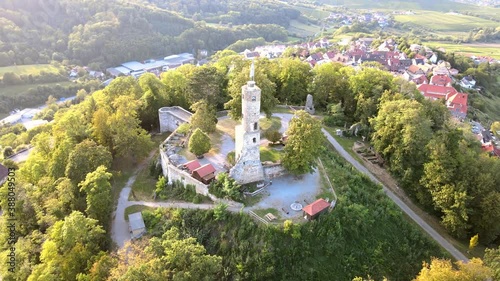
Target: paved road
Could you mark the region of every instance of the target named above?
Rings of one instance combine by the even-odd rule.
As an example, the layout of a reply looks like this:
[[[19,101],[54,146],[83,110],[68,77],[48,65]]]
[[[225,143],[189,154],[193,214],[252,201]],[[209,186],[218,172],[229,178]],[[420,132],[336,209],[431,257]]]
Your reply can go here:
[[[30,148],[9,158],[9,160],[11,160],[17,163],[23,162],[27,160],[28,157],[33,149],[33,147]]]
[[[438,243],[452,255],[456,260],[461,260],[466,262],[470,260],[458,250],[438,233],[428,224],[419,216],[413,211],[398,197],[389,189],[385,186],[370,172],[361,164],[352,157],[325,129],[321,129],[326,136],[329,142],[333,145],[340,155],[353,165],[356,169],[366,175],[374,182],[381,185],[384,191],[390,199],[394,201],[399,207],[402,210],[421,227]]]

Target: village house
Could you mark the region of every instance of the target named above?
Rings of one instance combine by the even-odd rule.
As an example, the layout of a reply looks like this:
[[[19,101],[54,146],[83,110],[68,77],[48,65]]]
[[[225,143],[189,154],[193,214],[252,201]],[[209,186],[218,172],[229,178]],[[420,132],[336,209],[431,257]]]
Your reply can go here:
[[[447,75],[440,74],[438,75],[433,75],[429,84],[433,85],[442,86],[451,86],[452,82],[452,79]]]
[[[426,84],[422,84],[417,89],[427,98],[432,100],[443,99],[446,101],[446,105],[450,112],[455,118],[462,119],[466,117],[468,109],[467,103],[468,99],[468,95],[464,93],[460,93],[452,87],[448,86],[442,86]]]
[[[476,81],[472,78],[473,77],[469,75],[464,77],[463,77],[460,82],[460,85],[464,88],[469,89],[473,89],[475,87],[476,83]]]

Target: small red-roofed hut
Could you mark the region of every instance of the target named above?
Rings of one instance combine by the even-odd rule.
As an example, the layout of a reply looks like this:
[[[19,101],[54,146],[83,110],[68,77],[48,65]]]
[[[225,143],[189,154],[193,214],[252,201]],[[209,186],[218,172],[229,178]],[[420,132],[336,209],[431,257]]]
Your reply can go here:
[[[210,164],[205,165],[198,168],[192,172],[192,176],[196,179],[200,181],[205,184],[208,184],[215,179],[215,173],[216,169]]]
[[[302,209],[303,211],[304,217],[308,219],[308,220],[312,220],[316,218],[321,214],[327,212],[329,207],[330,207],[330,203],[329,203],[323,199],[319,199],[314,202],[306,206]]]

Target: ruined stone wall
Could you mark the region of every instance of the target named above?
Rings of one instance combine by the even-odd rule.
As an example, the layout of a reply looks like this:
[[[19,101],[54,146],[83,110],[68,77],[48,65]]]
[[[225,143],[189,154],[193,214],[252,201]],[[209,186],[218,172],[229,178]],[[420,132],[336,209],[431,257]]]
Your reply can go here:
[[[159,113],[160,133],[169,132],[173,132],[181,125],[189,122],[189,118],[193,114],[181,107],[176,106],[172,107],[164,107],[160,108],[158,112]]]
[[[189,173],[175,166],[169,161],[168,157],[164,151],[160,148],[161,162],[162,166],[163,174],[168,179],[169,183],[177,180],[181,181],[185,185],[190,184],[195,186],[196,193],[211,197],[212,200],[216,200],[217,198],[209,193],[208,189],[208,185],[206,185],[192,177]]]
[[[284,175],[287,173],[284,167],[280,164],[275,164],[271,165],[267,165],[263,167],[265,177],[268,179],[276,178]]]

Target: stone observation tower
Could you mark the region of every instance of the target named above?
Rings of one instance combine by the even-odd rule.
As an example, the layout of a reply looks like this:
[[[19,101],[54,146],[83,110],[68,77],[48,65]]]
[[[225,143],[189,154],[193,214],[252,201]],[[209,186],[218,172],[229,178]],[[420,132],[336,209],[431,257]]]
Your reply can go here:
[[[235,127],[235,165],[230,171],[230,176],[240,184],[244,184],[264,180],[264,173],[262,164],[260,160],[260,132],[259,123],[261,96],[261,89],[255,85],[254,78],[254,64],[252,63],[250,74],[250,80],[242,88],[242,124]]]

